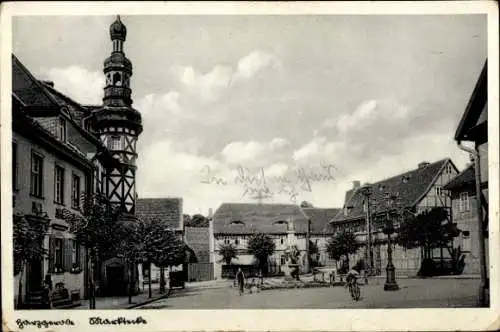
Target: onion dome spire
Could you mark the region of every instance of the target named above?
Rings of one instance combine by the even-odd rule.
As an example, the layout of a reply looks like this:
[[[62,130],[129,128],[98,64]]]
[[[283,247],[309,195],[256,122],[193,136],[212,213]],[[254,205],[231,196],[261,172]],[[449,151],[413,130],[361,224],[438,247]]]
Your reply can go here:
[[[126,26],[121,22],[120,17],[121,16],[117,15],[116,20],[111,24],[110,29],[110,34],[111,40],[118,40],[125,41],[127,32]]]

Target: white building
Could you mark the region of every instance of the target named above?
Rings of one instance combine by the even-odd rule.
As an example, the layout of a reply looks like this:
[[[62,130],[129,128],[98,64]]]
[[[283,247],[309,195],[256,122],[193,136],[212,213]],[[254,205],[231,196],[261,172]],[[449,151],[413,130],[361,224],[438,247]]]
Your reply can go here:
[[[264,204],[242,203],[223,203],[216,211],[210,223],[210,260],[214,266],[214,279],[231,277],[237,268],[241,267],[247,275],[253,275],[257,273],[257,259],[247,251],[248,240],[253,234],[264,233],[271,237],[275,244],[275,250],[268,263],[270,274],[282,274],[286,267],[285,251],[292,245],[296,245],[300,253],[300,266],[303,267],[305,262],[306,242],[306,237],[309,219],[311,221],[310,240],[319,247],[319,260],[324,265],[333,263],[328,258],[325,252],[327,239],[333,234],[329,226],[329,220],[337,213],[338,209],[317,209],[313,208],[301,209],[298,205],[290,204]],[[233,259],[230,265],[223,264],[219,249],[222,244],[232,244],[237,250],[237,258]]]

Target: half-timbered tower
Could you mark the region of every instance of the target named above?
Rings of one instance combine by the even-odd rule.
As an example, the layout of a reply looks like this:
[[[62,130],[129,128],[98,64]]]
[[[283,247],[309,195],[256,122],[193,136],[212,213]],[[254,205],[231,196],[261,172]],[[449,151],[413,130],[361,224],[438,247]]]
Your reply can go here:
[[[104,62],[104,72],[106,80],[104,90],[103,105],[92,113],[91,125],[92,129],[100,139],[108,148],[114,157],[119,160],[119,165],[114,168],[107,170],[106,183],[103,189],[107,194],[112,203],[119,205],[124,213],[135,214],[136,192],[135,182],[137,153],[136,146],[138,138],[142,131],[141,116],[139,112],[132,107],[130,80],[132,73],[132,62],[125,56],[124,49],[127,31],[126,26],[122,23],[118,15],[116,19],[110,26],[110,35],[112,43],[112,53]]]

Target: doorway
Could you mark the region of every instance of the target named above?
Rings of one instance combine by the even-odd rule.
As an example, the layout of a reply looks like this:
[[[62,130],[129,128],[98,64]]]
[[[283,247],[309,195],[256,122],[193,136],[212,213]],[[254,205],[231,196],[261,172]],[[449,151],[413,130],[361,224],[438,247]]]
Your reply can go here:
[[[27,292],[34,292],[42,290],[43,275],[43,271],[42,260],[34,260],[29,262],[27,272]]]

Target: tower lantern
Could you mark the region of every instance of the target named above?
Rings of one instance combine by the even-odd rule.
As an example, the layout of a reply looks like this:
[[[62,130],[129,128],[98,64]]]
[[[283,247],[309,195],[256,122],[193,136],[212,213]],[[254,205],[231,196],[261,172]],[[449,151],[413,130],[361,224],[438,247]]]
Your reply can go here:
[[[124,44],[128,31],[118,15],[110,27],[110,36],[112,43],[112,51],[110,56],[105,59],[103,71],[106,79],[104,90],[103,106],[93,111],[90,121],[92,129],[102,142],[119,162],[117,167],[108,171],[106,175],[107,184],[105,192],[112,203],[120,206],[123,213],[135,214],[136,192],[135,184],[137,152],[136,148],[138,137],[142,131],[142,121],[141,114],[131,106],[133,102],[131,96],[130,79],[133,73],[131,61],[124,54]]]

